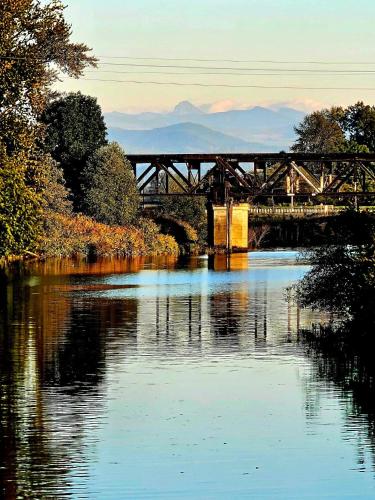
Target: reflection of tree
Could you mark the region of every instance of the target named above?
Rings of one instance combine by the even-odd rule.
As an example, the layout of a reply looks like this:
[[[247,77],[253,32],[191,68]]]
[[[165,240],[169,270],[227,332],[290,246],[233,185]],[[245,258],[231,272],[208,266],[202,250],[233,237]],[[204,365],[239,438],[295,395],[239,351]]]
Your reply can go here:
[[[309,251],[311,269],[295,288],[297,299],[302,306],[332,313],[332,323],[302,332],[305,342],[307,355],[313,359],[317,376],[332,383],[339,388],[347,404],[347,427],[357,427],[359,435],[359,457],[364,456],[362,441],[364,437],[362,432],[363,426],[358,420],[364,417],[367,423],[366,434],[375,448],[375,369],[372,357],[368,354],[373,352],[374,345],[373,334],[375,323],[374,295],[375,285],[375,247],[374,243],[375,227],[375,220],[372,214],[347,211],[335,218],[330,245]],[[320,407],[313,398],[308,397],[307,405],[308,417],[313,418]],[[341,325],[333,324],[334,312],[341,321]],[[375,453],[372,459],[375,463]]]
[[[319,401],[311,395],[316,392],[315,381],[317,377],[333,384],[338,389],[345,403],[345,415],[346,419],[345,430],[350,434],[357,433],[356,437],[358,449],[357,463],[362,466],[365,455],[365,450],[368,446],[368,440],[371,444],[372,458],[371,468],[375,467],[375,366],[373,360],[372,349],[358,350],[340,341],[334,343],[330,340],[326,341],[315,338],[311,331],[302,331],[305,342],[305,355],[312,360],[314,369],[312,376],[313,391],[307,390],[307,402],[306,409],[309,418],[314,418],[319,410]]]
[[[109,335],[111,331],[134,338],[137,312],[137,300],[92,300],[79,297],[74,300],[74,293],[69,318],[69,327],[65,332],[65,338],[57,347],[52,358],[48,364],[43,379],[44,384],[56,384],[60,386],[74,387],[81,384],[87,384],[91,387],[97,386],[102,380],[105,368],[105,358],[107,345],[113,337]]]
[[[73,463],[84,471],[85,465],[83,438],[87,425],[95,425],[101,413],[103,375],[106,367],[106,353],[111,349],[111,355],[119,355],[120,346],[113,341],[121,335],[129,345],[136,341],[137,300],[96,300],[70,290],[69,294],[62,292],[63,288],[69,289],[71,277],[67,274],[41,277],[25,276],[24,280],[6,284],[3,275],[0,286],[0,363],[0,490],[4,498],[56,498],[70,491],[70,469]]]
[[[42,391],[40,372],[44,344],[38,346],[38,336],[35,326],[36,318],[33,314],[33,297],[29,288],[12,284],[4,286],[6,299],[0,302],[0,383],[1,387],[0,410],[1,433],[0,442],[0,469],[1,487],[5,498],[41,498],[40,491],[58,491],[67,485],[65,461],[61,463],[59,473],[54,470],[54,449],[51,445],[44,416],[45,409]]]

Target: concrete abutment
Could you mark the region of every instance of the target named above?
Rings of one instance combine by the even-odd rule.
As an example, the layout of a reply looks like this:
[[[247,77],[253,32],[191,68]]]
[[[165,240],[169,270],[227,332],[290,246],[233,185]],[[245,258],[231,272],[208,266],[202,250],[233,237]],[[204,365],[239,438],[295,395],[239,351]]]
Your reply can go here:
[[[249,203],[243,203],[235,204],[229,201],[226,205],[221,205],[210,203],[208,206],[208,233],[209,245],[216,249],[222,249],[228,252],[237,251],[247,251],[248,247],[248,225]]]

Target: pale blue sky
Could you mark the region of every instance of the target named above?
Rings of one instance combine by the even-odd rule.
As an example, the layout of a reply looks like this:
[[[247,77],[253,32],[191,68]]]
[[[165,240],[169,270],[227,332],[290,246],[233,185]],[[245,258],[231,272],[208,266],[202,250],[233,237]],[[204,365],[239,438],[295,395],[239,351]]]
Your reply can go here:
[[[114,56],[253,60],[270,59],[278,61],[374,61],[374,65],[348,66],[324,66],[246,63],[239,66],[250,68],[351,69],[375,70],[375,0],[132,0],[67,0],[66,18],[72,24],[74,39],[87,43],[97,56]],[[76,82],[65,81],[60,87],[66,90],[79,90],[97,97],[104,110],[153,109],[168,109],[179,101],[187,99],[199,104],[220,101],[231,101],[215,106],[219,109],[232,105],[245,106],[275,102],[306,103],[311,106],[322,104],[347,104],[360,99],[375,104],[375,90],[318,90],[186,87],[142,85],[81,80]],[[375,74],[286,74],[269,76],[193,75],[143,74],[139,71],[159,71],[154,68],[141,68],[103,65],[97,72],[87,72],[86,78],[167,81],[276,86],[341,87],[375,87]],[[191,63],[173,62],[171,64],[228,66],[228,63]],[[112,63],[131,62],[127,61],[105,59]],[[166,73],[175,69],[165,68]],[[109,73],[114,70],[123,73]]]

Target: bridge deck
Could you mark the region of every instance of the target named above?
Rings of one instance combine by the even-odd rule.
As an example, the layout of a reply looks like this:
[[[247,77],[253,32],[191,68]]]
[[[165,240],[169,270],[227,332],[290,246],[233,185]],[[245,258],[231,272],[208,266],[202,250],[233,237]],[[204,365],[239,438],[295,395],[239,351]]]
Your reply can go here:
[[[275,162],[285,160],[307,162],[311,161],[320,162],[355,161],[375,162],[375,153],[294,153],[286,152],[274,153],[195,153],[191,154],[187,153],[169,154],[133,154],[126,156],[131,163],[150,163],[156,160],[168,160],[177,163],[193,162],[196,161],[207,163],[215,162],[219,158],[236,160],[242,162],[271,161]]]

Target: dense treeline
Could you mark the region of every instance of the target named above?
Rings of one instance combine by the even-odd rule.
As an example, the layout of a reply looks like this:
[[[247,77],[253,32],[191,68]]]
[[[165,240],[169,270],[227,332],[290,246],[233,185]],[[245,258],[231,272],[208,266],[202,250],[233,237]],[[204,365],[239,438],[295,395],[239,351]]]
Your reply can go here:
[[[149,253],[177,253],[177,245],[173,237],[160,235],[157,226],[150,221],[146,222],[139,218],[139,197],[132,169],[119,145],[107,143],[106,128],[101,110],[95,99],[78,93],[59,96],[51,90],[60,73],[79,78],[87,66],[96,66],[96,59],[90,55],[88,46],[71,42],[71,28],[64,19],[64,5],[58,0],[3,0],[0,5],[0,258],[35,253],[39,255],[73,255],[78,253],[104,255],[131,255]]]
[[[291,149],[296,152],[314,152],[325,153],[348,152],[371,152],[375,151],[375,106],[366,105],[362,102],[359,102],[346,108],[340,107],[333,107],[314,112],[306,116],[302,122],[295,129],[297,139]]]
[[[44,195],[48,185],[55,183],[53,161],[42,147],[43,127],[39,118],[51,96],[51,86],[56,80],[58,72],[76,77],[81,75],[85,67],[96,65],[96,60],[90,56],[88,46],[70,42],[70,28],[63,18],[63,6],[57,1],[45,3],[35,0],[3,0],[0,5],[0,255],[19,254],[34,248],[41,229],[41,217],[45,201]]]

